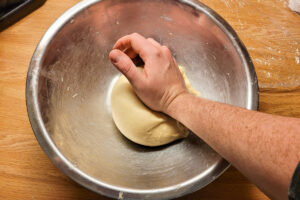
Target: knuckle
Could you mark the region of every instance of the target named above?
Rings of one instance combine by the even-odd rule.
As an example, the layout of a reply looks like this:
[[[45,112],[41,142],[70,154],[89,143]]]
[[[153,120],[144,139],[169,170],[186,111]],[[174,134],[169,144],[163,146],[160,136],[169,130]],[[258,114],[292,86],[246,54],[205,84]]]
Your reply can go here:
[[[122,72],[126,74],[129,73],[131,66],[130,62],[127,61],[127,59],[121,58],[118,64],[122,70]]]
[[[129,75],[131,74],[132,70],[132,66],[128,63],[124,63],[124,74]]]
[[[159,57],[161,57],[162,53],[163,52],[159,49],[155,48],[152,50],[154,56]]]
[[[170,58],[174,57],[173,56],[170,50],[167,46],[163,46],[162,49],[163,54],[167,57]]]
[[[130,35],[133,37],[138,37],[139,35],[139,34],[135,32]]]
[[[168,55],[172,54],[171,53],[168,47],[163,45],[161,48],[163,52],[164,53]]]
[[[124,63],[123,67],[123,71],[125,74],[129,74],[131,70],[131,66],[127,63]]]

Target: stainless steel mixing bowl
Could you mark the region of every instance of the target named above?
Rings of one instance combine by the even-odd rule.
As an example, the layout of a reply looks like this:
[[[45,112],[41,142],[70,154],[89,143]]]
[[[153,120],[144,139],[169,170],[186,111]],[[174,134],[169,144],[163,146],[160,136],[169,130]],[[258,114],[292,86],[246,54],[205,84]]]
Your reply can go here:
[[[206,98],[250,109],[257,109],[258,99],[257,79],[253,65],[247,51],[232,28],[218,15],[214,11],[197,1],[155,0],[87,0],[79,3],[64,14],[49,28],[38,45],[32,58],[27,78],[26,94],[28,113],[35,134],[41,146],[55,165],[67,175],[80,184],[96,192],[113,198],[134,199],[168,199],[184,195],[203,187],[218,177],[230,165],[200,139],[192,134],[186,139],[162,147],[150,148],[134,144],[122,136],[116,128],[111,116],[110,105],[110,91],[115,80],[121,74],[109,63],[108,54],[117,39],[132,32],[138,32],[147,37],[152,37],[161,43],[170,47],[179,64],[186,67],[186,72],[193,85]]]

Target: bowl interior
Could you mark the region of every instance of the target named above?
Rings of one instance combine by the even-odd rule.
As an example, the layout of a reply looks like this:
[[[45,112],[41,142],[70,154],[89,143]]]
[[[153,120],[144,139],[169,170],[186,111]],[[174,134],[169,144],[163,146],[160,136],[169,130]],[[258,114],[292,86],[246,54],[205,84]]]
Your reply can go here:
[[[221,157],[206,144],[193,134],[186,139],[167,145],[155,148],[149,148],[132,143],[122,136],[117,129],[112,119],[110,108],[110,91],[114,82],[120,74],[109,61],[108,55],[115,41],[122,36],[136,31],[147,37],[152,37],[162,44],[169,46],[178,63],[186,68],[186,72],[194,87],[206,98],[243,107],[247,107],[249,103],[249,82],[246,68],[235,47],[228,36],[204,13],[178,1],[166,0],[162,1],[150,0],[104,0],[86,8],[68,20],[48,45],[43,56],[38,76],[38,102],[43,121],[50,136],[56,147],[67,160],[84,173],[106,184],[125,188],[146,190],[162,188],[181,184],[196,177],[200,182],[224,161]]]

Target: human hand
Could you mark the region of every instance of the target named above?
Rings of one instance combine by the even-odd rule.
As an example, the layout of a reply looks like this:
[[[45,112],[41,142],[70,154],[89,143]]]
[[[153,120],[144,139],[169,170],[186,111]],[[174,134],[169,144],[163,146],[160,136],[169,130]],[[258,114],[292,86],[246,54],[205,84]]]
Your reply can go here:
[[[188,93],[184,80],[176,62],[167,46],[163,46],[151,38],[147,39],[136,33],[127,35],[119,39],[115,44],[112,51],[110,52],[109,57],[112,63],[119,71],[125,75],[131,84],[136,94],[147,106],[156,111],[164,112],[168,114],[168,109],[175,99],[184,94]],[[145,63],[143,71],[138,70],[131,59],[135,58],[138,54]]]

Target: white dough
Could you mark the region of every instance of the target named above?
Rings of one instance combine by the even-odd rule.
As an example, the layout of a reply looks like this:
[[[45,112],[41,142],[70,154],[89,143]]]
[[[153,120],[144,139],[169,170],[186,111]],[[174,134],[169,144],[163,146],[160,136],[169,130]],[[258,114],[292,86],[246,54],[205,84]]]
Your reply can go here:
[[[123,74],[117,81],[114,86],[112,91],[111,98],[111,106],[113,119],[116,125],[122,134],[130,140],[136,143],[147,146],[158,146],[166,144],[181,138],[187,137],[188,133],[188,129],[175,120],[168,116],[162,113],[153,111],[143,104],[140,100],[136,95],[132,87],[126,77]],[[187,79],[184,71],[182,67],[179,67],[184,77],[186,85],[188,89],[191,93],[198,94],[192,87],[190,83]]]

